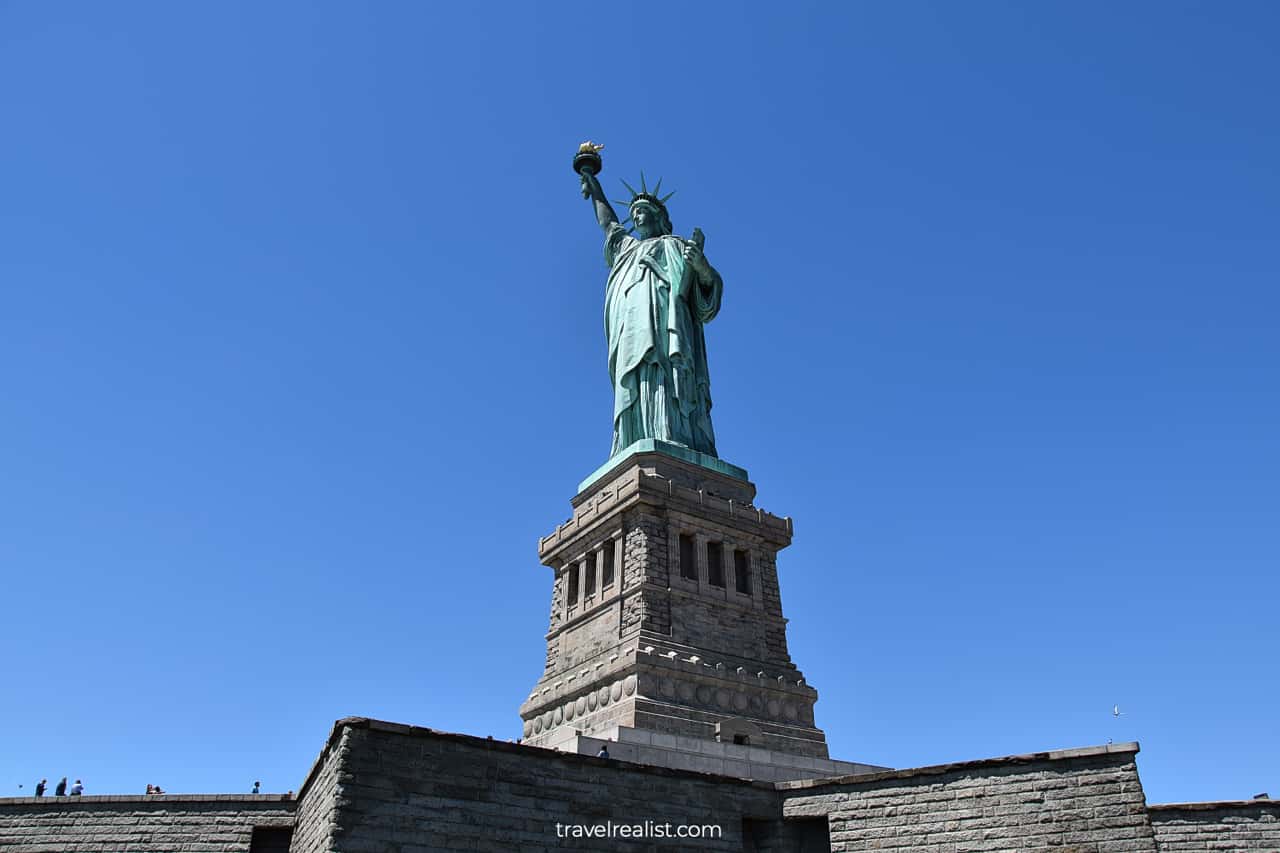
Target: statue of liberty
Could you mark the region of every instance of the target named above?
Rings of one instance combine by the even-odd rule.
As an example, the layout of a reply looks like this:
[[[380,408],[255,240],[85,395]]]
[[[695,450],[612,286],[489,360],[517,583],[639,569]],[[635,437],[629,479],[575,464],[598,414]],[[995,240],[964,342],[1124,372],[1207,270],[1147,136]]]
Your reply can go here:
[[[721,277],[703,256],[703,233],[696,228],[689,240],[674,235],[665,202],[672,196],[659,197],[661,180],[650,193],[642,175],[640,192],[623,182],[630,194],[627,221],[620,223],[596,176],[600,170],[599,147],[585,142],[573,164],[581,176],[582,195],[592,201],[597,221],[605,233],[604,254],[610,268],[605,295],[604,325],[608,348],[608,367],[614,391],[612,458],[641,439],[658,439],[717,457],[710,412],[711,396],[703,325],[713,320],[719,310],[723,286]],[[633,224],[634,236],[625,225]]]

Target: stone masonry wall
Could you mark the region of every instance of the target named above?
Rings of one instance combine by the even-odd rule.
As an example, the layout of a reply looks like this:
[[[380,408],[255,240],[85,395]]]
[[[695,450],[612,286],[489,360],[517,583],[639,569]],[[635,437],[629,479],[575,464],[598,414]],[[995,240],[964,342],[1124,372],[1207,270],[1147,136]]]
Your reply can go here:
[[[669,597],[664,593],[669,584],[667,556],[668,548],[666,524],[658,517],[648,512],[630,511],[624,515],[624,539],[622,565],[624,590],[629,591],[624,601],[620,636],[626,637],[643,628],[663,634],[669,634],[671,630],[671,617]]]
[[[762,556],[762,564],[760,570],[764,608],[766,613],[777,614],[778,618],[770,621],[766,627],[766,645],[769,660],[790,661],[785,631],[785,621],[781,618],[782,612],[780,585],[777,569],[776,553],[766,551]]]
[[[779,632],[785,630],[785,622],[779,617],[769,617],[750,607],[739,604],[731,599],[707,600],[697,596],[673,596],[674,629],[671,634],[673,642],[697,648],[704,652],[728,654],[777,666],[780,662],[771,655],[771,649],[766,643],[766,631],[776,623]],[[789,672],[796,668],[790,665]]]
[[[1052,850],[1056,853],[1157,853],[1156,842],[1135,764],[1136,744],[1124,744],[871,774],[837,780],[778,783],[784,797],[783,812],[789,818],[828,816],[832,852],[902,850],[939,853]]]
[[[923,853],[971,853],[1050,850],[1056,853],[1182,853],[1187,850],[1280,853],[1280,802],[1255,801],[1146,806],[1136,767],[1137,744],[1112,745],[837,778],[770,784],[624,763],[359,718],[339,720],[295,800],[282,795],[109,796],[0,799],[0,849],[20,853],[124,853],[171,851],[250,853],[254,827],[294,828],[290,853],[373,853],[451,850],[551,853],[562,849],[636,851],[682,850],[805,853],[829,847],[830,851],[919,851]],[[607,826],[716,826],[720,835],[692,839],[572,837],[568,825]]]
[[[565,849],[627,851],[695,849],[702,851],[743,851],[743,818],[767,822],[781,819],[772,785],[637,765],[363,719],[347,719],[336,724],[344,747],[337,762],[321,764],[314,773],[334,778],[337,805],[333,836],[326,848],[293,845],[294,853],[333,849],[348,853],[384,853],[388,851],[456,850],[549,853]],[[560,837],[556,824],[605,825],[609,822],[630,824],[717,825],[722,836],[697,840]],[[309,799],[322,796],[327,786],[309,778],[300,811],[311,815]],[[299,828],[298,839],[310,831]]]
[[[1192,851],[1232,851],[1236,853],[1280,853],[1280,801],[1264,800],[1162,805],[1149,807],[1149,812],[1160,853],[1188,853]]]
[[[334,849],[333,840],[336,829],[338,803],[341,795],[338,784],[338,769],[345,760],[349,749],[346,729],[336,725],[320,755],[314,763],[298,793],[296,822],[290,849],[291,853],[325,853]]]
[[[249,853],[253,827],[291,827],[294,821],[295,801],[286,795],[165,795],[161,796],[129,796],[33,797],[0,799],[0,849],[14,853],[106,853],[110,851],[190,851],[194,853],[234,851]]]

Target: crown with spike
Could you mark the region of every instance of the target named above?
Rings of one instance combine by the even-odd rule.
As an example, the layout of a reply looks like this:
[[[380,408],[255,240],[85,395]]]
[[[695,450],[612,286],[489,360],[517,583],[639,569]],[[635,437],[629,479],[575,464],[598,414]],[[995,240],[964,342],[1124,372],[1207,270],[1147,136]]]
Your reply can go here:
[[[625,205],[629,211],[638,202],[646,202],[658,208],[669,221],[669,217],[666,207],[666,202],[675,194],[675,190],[664,196],[659,196],[662,179],[660,178],[652,191],[648,190],[643,170],[640,176],[641,190],[637,192],[633,187],[624,180],[621,181],[633,197],[628,201],[614,200],[616,204]]]

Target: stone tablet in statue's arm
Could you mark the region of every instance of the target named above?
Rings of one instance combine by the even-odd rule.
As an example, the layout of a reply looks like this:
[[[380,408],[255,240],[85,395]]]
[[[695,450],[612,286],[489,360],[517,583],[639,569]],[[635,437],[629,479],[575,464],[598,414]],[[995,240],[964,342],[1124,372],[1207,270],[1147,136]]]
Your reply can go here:
[[[690,239],[686,241],[683,254],[686,272],[681,284],[682,296],[688,300],[690,310],[700,323],[708,323],[718,314],[723,290],[723,282],[718,272],[706,259],[702,249],[705,244],[705,237],[700,228],[694,228]]]

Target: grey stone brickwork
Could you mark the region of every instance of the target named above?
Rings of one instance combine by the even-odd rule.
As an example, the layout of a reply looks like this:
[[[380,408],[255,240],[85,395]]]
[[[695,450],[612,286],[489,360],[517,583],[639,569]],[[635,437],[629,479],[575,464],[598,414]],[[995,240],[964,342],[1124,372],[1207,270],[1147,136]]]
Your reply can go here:
[[[317,762],[300,795],[300,815],[324,813],[325,808],[311,809],[308,799],[329,796],[336,802],[331,833],[324,845],[292,848],[297,853],[328,849],[348,853],[382,853],[441,850],[549,852],[567,849],[633,851],[675,850],[738,851],[746,850],[743,832],[744,818],[777,823],[782,816],[772,785],[637,765],[363,719],[339,720],[329,746],[334,759]],[[579,839],[558,836],[556,824],[606,825],[610,822],[629,825],[664,824],[720,827],[721,837],[681,843],[673,840]]]
[[[0,799],[0,850],[15,853],[132,853],[139,851],[191,851],[195,853],[249,853],[254,827],[293,827],[295,800],[285,795],[165,795],[161,796],[97,796]]]
[[[1259,800],[1158,805],[1150,806],[1149,811],[1160,853],[1190,853],[1194,851],[1233,851],[1237,853],[1280,853],[1280,801],[1257,799]]]
[[[256,853],[254,827],[293,827],[290,853],[425,853],[429,851],[552,853],[559,850],[628,851],[694,850],[793,853],[908,850],[929,853],[971,853],[1042,850],[1057,853],[1181,853],[1185,851],[1280,851],[1280,804],[1267,801],[1146,806],[1136,767],[1137,744],[1122,744],[832,778],[773,783],[580,755],[360,718],[339,720],[295,799],[276,795],[44,798],[0,799],[0,849],[22,853],[209,851]],[[555,824],[718,827],[718,835],[697,840],[573,837]],[[693,738],[675,745],[696,749]]]
[[[1053,850],[1057,853],[1158,853],[1135,763],[1137,744],[1119,744],[1092,748],[1041,753],[836,779],[778,783],[786,818],[828,817],[832,852],[902,850],[941,853]]]
[[[574,516],[539,543],[540,560],[554,570],[545,670],[520,710],[524,741],[539,746],[558,746],[578,734],[593,735],[622,725],[660,733],[715,740],[717,724],[739,718],[753,724],[757,747],[826,759],[826,738],[813,719],[817,693],[789,658],[775,556],[791,542],[792,523],[755,507],[753,484],[659,454],[633,456],[573,499]],[[615,569],[607,585],[603,574],[606,563]],[[681,547],[681,537],[693,543],[692,555]],[[719,571],[707,561],[719,553]]]
[[[341,793],[338,783],[338,767],[348,760],[350,747],[347,728],[337,723],[320,754],[313,764],[298,792],[297,818],[290,853],[327,853],[334,850],[334,837],[338,831],[337,816]]]

